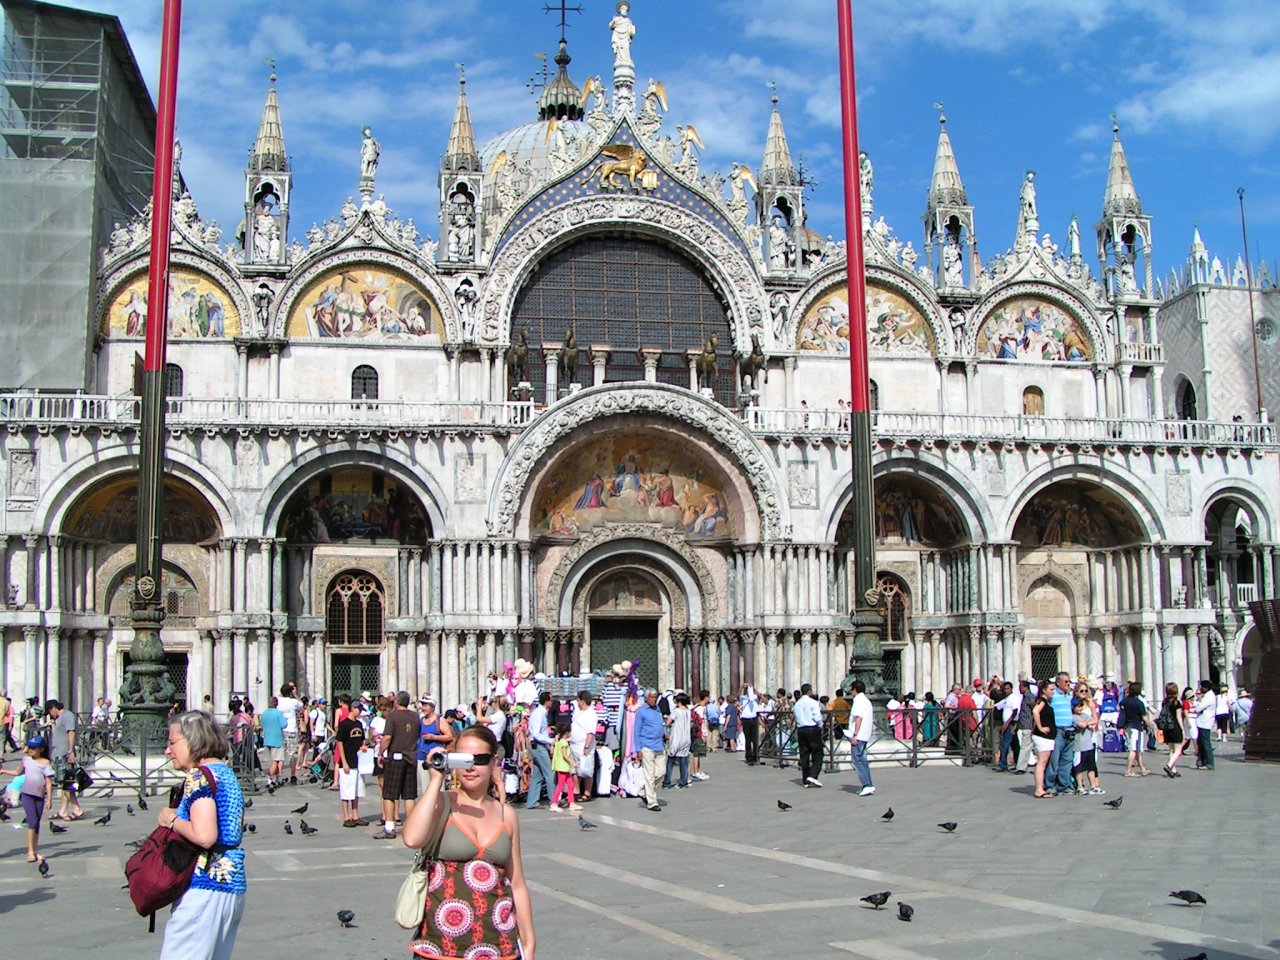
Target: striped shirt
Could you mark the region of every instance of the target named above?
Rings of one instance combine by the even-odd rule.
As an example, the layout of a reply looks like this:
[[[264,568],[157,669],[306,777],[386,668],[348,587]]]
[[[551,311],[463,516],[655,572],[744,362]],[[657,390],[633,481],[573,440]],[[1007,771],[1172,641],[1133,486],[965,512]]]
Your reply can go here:
[[[603,688],[601,699],[605,710],[606,724],[611,727],[615,725],[619,715],[625,692],[624,687],[619,684],[608,683]]]

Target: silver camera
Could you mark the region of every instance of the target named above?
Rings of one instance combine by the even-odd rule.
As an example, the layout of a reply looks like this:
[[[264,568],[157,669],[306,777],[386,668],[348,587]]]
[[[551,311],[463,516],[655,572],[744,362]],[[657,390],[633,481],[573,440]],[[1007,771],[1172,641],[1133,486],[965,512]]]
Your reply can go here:
[[[468,753],[438,751],[430,755],[427,761],[431,768],[444,772],[455,770],[464,770],[473,768],[475,764],[474,754]]]

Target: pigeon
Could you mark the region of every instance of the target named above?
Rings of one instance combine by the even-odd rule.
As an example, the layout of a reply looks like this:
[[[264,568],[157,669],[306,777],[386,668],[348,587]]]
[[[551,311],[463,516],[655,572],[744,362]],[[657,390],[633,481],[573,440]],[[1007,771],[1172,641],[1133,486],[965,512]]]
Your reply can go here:
[[[276,789],[274,784],[269,784],[266,789],[269,795],[274,795]]]
[[[881,819],[885,821],[890,821],[894,818],[895,814],[891,806],[882,816]]]
[[[247,832],[252,834],[256,832],[256,825],[252,823],[245,824],[245,829]]]
[[[243,805],[245,809],[252,808],[253,804],[253,800],[250,798],[245,798]]]
[[[1121,806],[1123,801],[1123,796],[1119,796],[1112,800],[1104,801],[1104,805],[1118,810]]]
[[[47,878],[50,872],[50,868],[47,859],[41,858],[39,862],[38,869],[42,877],[43,878]]]
[[[945,822],[937,824],[940,828],[950,834],[956,830],[958,824],[954,822]]]
[[[318,829],[311,826],[304,820],[300,820],[300,828],[302,833],[308,836],[313,835],[319,832]]]
[[[1185,889],[1171,892],[1169,896],[1183,901],[1189,905],[1202,904],[1207,904],[1207,900],[1200,894],[1193,890]]]
[[[597,828],[596,824],[588,820],[580,814],[577,820],[581,830],[588,830]]]
[[[355,917],[354,911],[347,909],[337,911],[337,917],[340,923],[345,928],[353,927],[353,921]]]
[[[780,811],[784,812],[789,811],[793,806],[781,800],[777,800],[777,806]]]
[[[132,817],[136,815],[135,811],[132,804],[126,804],[126,811],[128,816]]]
[[[140,849],[146,841],[145,838],[126,842],[124,845],[134,849]]]
[[[1206,952],[1202,952],[1190,957],[1183,958],[1183,960],[1207,960],[1207,956],[1208,956]]]
[[[291,811],[291,813],[301,816],[307,812],[309,806],[309,802],[304,802],[304,804],[299,807]]]
[[[49,822],[49,828],[52,833],[59,834],[68,832],[69,829],[55,822]]]
[[[101,799],[111,799],[114,795],[114,787],[109,789],[106,793],[102,795]]]
[[[93,822],[97,825],[105,825],[109,824],[113,812],[109,810],[104,816],[99,818]]]
[[[148,810],[148,806],[146,801],[143,795],[139,793],[138,798],[138,805],[141,810],[146,811]]]
[[[287,820],[284,824],[284,829],[285,833],[289,835],[293,835],[293,831],[292,827]]]
[[[907,922],[911,922],[913,916],[914,910],[912,906],[899,900],[898,905],[898,919]]]
[[[889,899],[891,895],[891,891],[883,891],[866,896],[860,897],[861,901],[872,905],[878,911]]]

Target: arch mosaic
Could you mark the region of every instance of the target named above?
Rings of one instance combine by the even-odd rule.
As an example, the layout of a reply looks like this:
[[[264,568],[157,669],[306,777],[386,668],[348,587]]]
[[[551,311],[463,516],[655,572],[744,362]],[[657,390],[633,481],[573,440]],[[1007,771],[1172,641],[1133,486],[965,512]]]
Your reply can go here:
[[[1146,531],[1142,529],[1141,520],[1124,500],[1106,487],[1092,480],[1080,479],[1060,479],[1039,489],[1021,506],[1011,536],[1024,550],[1042,547],[1064,547],[1101,548],[1132,545],[1146,541]]]
[[[176,262],[169,274],[169,294],[167,312],[168,336],[170,340],[231,340],[243,334],[243,300],[230,292],[239,289],[237,284],[228,284],[210,275],[205,264],[196,258],[187,258],[195,263],[183,263],[181,258],[175,258]],[[130,277],[114,285],[102,312],[99,330],[104,337],[142,340],[145,336],[148,302],[148,274],[145,266]]]
[[[565,552],[547,582],[544,611],[548,628],[559,628],[566,617],[574,617],[582,579],[586,577],[592,566],[619,555],[648,557],[651,562],[668,571],[663,581],[670,585],[668,595],[673,605],[673,620],[689,626],[718,624],[720,620],[715,584],[709,569],[696,552],[677,534],[662,528],[639,524],[622,524],[596,530],[585,536]],[[601,574],[615,570],[625,564],[611,564]]]
[[[1019,360],[1029,362],[1108,363],[1111,359],[1105,334],[1093,312],[1086,304],[1058,287],[1037,283],[1020,283],[1004,289],[974,311],[965,331],[963,348],[966,355],[981,359]]]
[[[287,316],[284,334],[291,339],[336,339],[357,341],[440,344],[443,340],[444,327],[439,308],[432,298],[401,270],[365,263],[331,267],[312,280],[296,297]]]
[[[637,231],[665,240],[697,262],[728,301],[734,335],[734,352],[750,352],[750,334],[765,335],[766,297],[755,266],[739,246],[703,219],[678,206],[661,200],[628,195],[585,197],[567,202],[531,218],[505,243],[493,261],[483,295],[482,316],[476,340],[494,344],[510,342],[510,321],[517,295],[528,275],[551,249],[601,230]]]
[[[310,308],[314,312],[317,301],[332,280],[348,274],[360,282],[348,286],[374,294],[386,293],[387,304],[396,315],[393,325],[399,325],[399,332],[373,334],[366,329],[354,337],[361,341],[394,343],[398,346],[421,345],[439,346],[442,340],[460,340],[460,325],[452,295],[437,275],[424,269],[411,259],[390,251],[356,246],[324,254],[287,282],[272,305],[269,326],[275,338],[297,337],[322,340],[351,340],[349,333],[336,337],[311,333],[305,313]],[[409,312],[416,305],[419,313],[411,319]],[[398,295],[390,288],[399,284]],[[411,325],[416,332],[407,332]]]
[[[1165,539],[1165,530],[1161,519],[1165,513],[1147,487],[1126,468],[1108,458],[1105,469],[1083,464],[1056,466],[1050,463],[1028,472],[1015,487],[1006,493],[1007,510],[1000,525],[999,539],[1012,540],[1014,528],[1026,505],[1038,494],[1057,482],[1069,479],[1085,481],[1101,489],[1110,490],[1136,517],[1141,528],[1141,543],[1156,543]]]
[[[892,271],[870,268],[867,273],[867,315],[869,347],[873,355],[895,357],[947,356],[954,352],[949,325],[943,322],[936,304],[915,282]],[[828,269],[818,276],[797,300],[789,322],[786,348],[819,353],[848,355],[848,309],[847,276],[842,262],[837,269]],[[843,334],[834,321],[836,317],[844,320]]]
[[[317,444],[311,449],[295,453],[286,461],[286,465],[265,487],[259,501],[261,511],[251,523],[264,536],[276,536],[287,516],[286,509],[295,496],[317,477],[331,470],[349,467],[370,469],[386,474],[407,490],[421,506],[429,523],[429,534],[434,537],[445,536],[448,529],[447,509],[450,502],[436,478],[423,462],[390,445],[348,444]]]
[[[284,538],[291,544],[307,544],[394,541],[402,545],[427,543],[431,533],[425,509],[416,495],[395,477],[379,469],[359,466],[337,466],[313,476],[298,487],[286,504],[283,523]]]
[[[785,499],[767,452],[739,421],[713,401],[681,389],[646,383],[616,383],[586,390],[552,408],[519,437],[503,463],[494,484],[489,503],[487,522],[490,536],[513,536],[520,512],[533,492],[527,488],[535,470],[552,454],[559,443],[589,422],[599,428],[602,418],[625,414],[659,415],[686,425],[718,446],[731,457],[749,485],[759,513],[765,539],[786,539],[790,526]]]
[[[108,543],[132,544],[137,542],[138,498],[138,481],[135,475],[123,473],[94,482],[77,497],[65,516],[63,532],[71,537]],[[165,477],[164,482],[164,502],[161,535],[165,543],[199,543],[220,538],[223,532],[215,511],[200,491],[184,481],[174,477]]]

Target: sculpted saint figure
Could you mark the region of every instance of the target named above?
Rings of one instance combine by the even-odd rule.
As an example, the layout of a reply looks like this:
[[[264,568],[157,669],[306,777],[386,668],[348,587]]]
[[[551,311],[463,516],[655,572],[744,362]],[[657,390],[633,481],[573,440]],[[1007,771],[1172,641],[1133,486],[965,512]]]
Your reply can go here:
[[[630,45],[636,31],[635,26],[628,16],[630,4],[624,0],[616,5],[616,16],[610,21],[609,26],[611,33],[611,44],[615,57],[615,66],[634,66],[630,53]]]
[[[360,156],[360,175],[362,180],[373,180],[376,173],[380,152],[380,144],[372,135],[371,128],[365,127],[362,132],[363,137]]]

